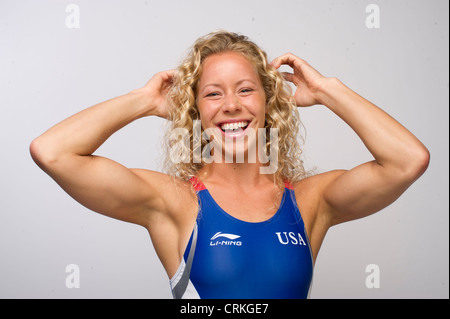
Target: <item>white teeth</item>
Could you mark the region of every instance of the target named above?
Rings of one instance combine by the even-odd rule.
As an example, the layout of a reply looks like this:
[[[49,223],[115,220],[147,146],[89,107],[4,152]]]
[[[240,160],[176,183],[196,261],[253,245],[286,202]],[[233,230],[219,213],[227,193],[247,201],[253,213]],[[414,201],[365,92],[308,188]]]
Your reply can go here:
[[[248,122],[246,120],[245,122],[241,122],[227,123],[221,125],[221,129],[224,130],[236,130],[240,128],[246,127],[248,124]]]

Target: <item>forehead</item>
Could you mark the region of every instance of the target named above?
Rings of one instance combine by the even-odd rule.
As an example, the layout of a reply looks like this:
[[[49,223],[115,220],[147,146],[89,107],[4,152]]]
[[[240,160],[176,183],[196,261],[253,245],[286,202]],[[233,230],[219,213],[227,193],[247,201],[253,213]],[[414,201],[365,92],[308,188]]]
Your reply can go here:
[[[224,81],[240,79],[243,77],[247,77],[259,82],[259,76],[256,67],[245,57],[242,54],[234,52],[225,52],[223,53],[215,54],[208,57],[204,60],[202,68],[202,73],[200,77],[200,86],[207,84],[208,81],[212,80],[216,81],[219,79]]]

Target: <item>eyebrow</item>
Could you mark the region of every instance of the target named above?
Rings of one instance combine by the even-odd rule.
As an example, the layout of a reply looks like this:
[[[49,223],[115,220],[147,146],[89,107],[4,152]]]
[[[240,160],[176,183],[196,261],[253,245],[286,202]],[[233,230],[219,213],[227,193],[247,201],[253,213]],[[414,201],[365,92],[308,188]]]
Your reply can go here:
[[[249,79],[245,78],[247,79],[243,79],[236,82],[235,85],[239,85],[243,83],[244,82],[249,82],[253,84],[254,85],[258,85],[253,80]],[[217,83],[209,83],[204,86],[201,91],[203,92],[207,87],[212,86],[217,87],[221,87],[221,84]]]

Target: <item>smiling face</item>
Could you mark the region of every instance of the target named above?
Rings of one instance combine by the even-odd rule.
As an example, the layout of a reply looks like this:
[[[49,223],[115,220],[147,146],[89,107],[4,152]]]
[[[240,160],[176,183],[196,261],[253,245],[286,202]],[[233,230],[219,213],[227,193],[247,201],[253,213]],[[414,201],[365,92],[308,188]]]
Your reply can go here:
[[[225,132],[219,127],[222,122],[229,123],[222,128],[228,128],[228,135],[232,135],[230,129],[234,127],[249,125],[258,128],[262,128],[262,138],[257,140],[258,162],[260,168],[269,163],[279,163],[274,177],[282,190],[285,180],[295,181],[307,176],[301,158],[302,153],[298,140],[301,124],[296,106],[292,98],[292,93],[285,84],[281,73],[269,65],[266,52],[245,36],[225,31],[216,31],[197,39],[192,48],[177,67],[177,73],[167,99],[170,116],[169,126],[166,132],[167,144],[165,165],[168,172],[186,180],[197,174],[207,164],[211,164],[210,158],[206,158],[209,149],[211,155],[214,146],[201,129],[213,128],[218,131],[218,137],[224,139]],[[240,96],[237,82],[247,77],[257,84],[258,91],[243,88]],[[217,92],[206,93],[208,83],[217,84]],[[183,154],[183,161],[173,161],[172,154]],[[182,139],[173,140],[173,132],[181,132]],[[235,106],[226,103],[225,98],[230,99],[234,97]],[[240,119],[242,124],[229,124]],[[185,133],[189,134],[190,139],[184,139]],[[266,162],[266,153],[270,158]],[[227,89],[224,96],[223,89]],[[251,153],[249,148],[247,155]],[[248,132],[248,127],[244,133]]]
[[[225,52],[207,57],[204,62],[201,76],[199,80],[197,94],[197,103],[203,129],[213,129],[221,133],[223,140],[224,138],[236,140],[245,135],[250,128],[257,132],[257,128],[263,128],[265,123],[266,98],[262,84],[256,69],[243,55],[235,52]]]

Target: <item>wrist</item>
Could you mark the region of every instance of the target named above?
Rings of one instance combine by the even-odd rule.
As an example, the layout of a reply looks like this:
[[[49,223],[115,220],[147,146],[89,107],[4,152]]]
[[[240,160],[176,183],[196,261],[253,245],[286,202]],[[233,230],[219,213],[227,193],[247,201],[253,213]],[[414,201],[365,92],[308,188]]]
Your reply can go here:
[[[148,116],[155,115],[153,104],[151,98],[144,88],[138,88],[140,89],[136,89],[129,92],[128,95],[134,99],[134,103],[137,107],[139,110],[140,117],[144,117]]]
[[[329,78],[326,78],[323,82],[319,89],[318,87],[316,94],[316,97],[320,104],[329,107],[333,106],[338,99],[338,96],[342,94],[342,92],[348,89],[339,79],[333,77]]]

